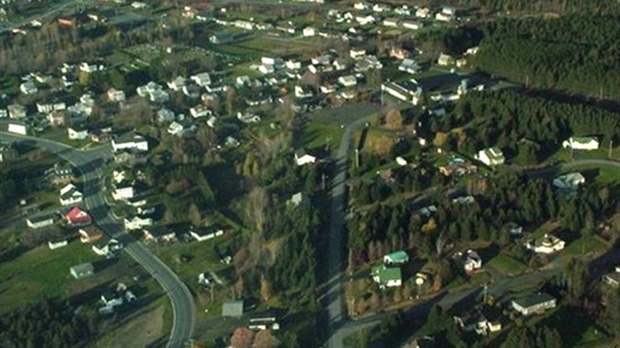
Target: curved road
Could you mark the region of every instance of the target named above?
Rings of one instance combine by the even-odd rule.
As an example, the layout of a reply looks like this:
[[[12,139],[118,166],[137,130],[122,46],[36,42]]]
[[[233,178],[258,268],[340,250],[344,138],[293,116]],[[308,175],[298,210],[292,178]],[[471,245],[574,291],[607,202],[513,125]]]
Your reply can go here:
[[[65,144],[45,139],[27,136],[23,136],[0,131],[0,141],[5,142],[20,142],[52,152],[70,163],[81,172],[84,185],[84,203],[97,224],[108,235],[121,241],[124,246],[124,250],[137,262],[145,268],[159,283],[163,287],[171,301],[173,312],[173,325],[167,346],[169,348],[184,347],[193,335],[195,310],[193,297],[186,285],[180,280],[176,274],[142,244],[124,231],[123,224],[113,217],[100,192],[100,186],[103,181],[101,169],[105,161],[112,158],[112,151],[110,145],[104,145],[84,150],[79,150]]]

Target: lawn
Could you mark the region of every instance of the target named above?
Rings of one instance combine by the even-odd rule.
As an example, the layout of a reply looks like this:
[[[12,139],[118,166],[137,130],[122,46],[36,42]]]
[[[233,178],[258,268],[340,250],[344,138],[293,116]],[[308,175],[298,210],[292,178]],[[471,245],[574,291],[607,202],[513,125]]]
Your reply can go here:
[[[513,275],[521,273],[527,270],[527,266],[521,262],[502,252],[501,252],[487,264],[494,268],[498,271],[506,275]]]
[[[578,256],[584,253],[596,253],[601,252],[609,248],[606,242],[602,238],[597,235],[584,235],[570,244],[563,252],[562,255],[567,256]]]
[[[38,302],[46,298],[67,296],[70,292],[69,288],[88,282],[89,279],[79,280],[73,279],[69,272],[70,267],[81,263],[94,261],[100,259],[88,246],[73,240],[68,246],[55,250],[51,250],[44,244],[21,255],[16,258],[0,264],[0,312],[6,312],[19,307]]]
[[[571,162],[573,158],[574,160],[583,159],[609,159],[609,149],[607,143],[605,147],[601,147],[596,150],[574,150],[571,158],[571,150],[567,148],[563,148],[559,149],[556,153],[552,155],[552,158],[565,162]],[[618,147],[612,148],[612,159],[620,160],[620,146]]]
[[[338,147],[344,132],[344,129],[339,126],[332,124],[320,122],[311,122],[304,126],[300,139],[298,139],[298,147],[302,146],[307,149],[313,149],[329,145],[333,149]]]

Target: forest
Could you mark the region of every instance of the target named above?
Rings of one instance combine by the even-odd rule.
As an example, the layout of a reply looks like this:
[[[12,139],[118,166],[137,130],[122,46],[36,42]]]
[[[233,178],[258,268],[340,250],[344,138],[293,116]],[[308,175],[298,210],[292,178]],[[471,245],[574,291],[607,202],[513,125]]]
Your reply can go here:
[[[491,10],[518,11],[525,11],[542,12],[546,11],[563,12],[589,12],[604,13],[615,12],[620,9],[620,5],[616,2],[604,0],[451,0],[443,2],[451,5],[482,7]]]
[[[81,347],[97,333],[97,315],[92,311],[86,310],[76,314],[76,308],[67,302],[48,300],[33,306],[0,317],[0,346],[6,348],[27,348],[50,347],[58,348],[69,347]]]
[[[503,149],[508,158],[522,154],[527,160],[528,164],[537,164],[559,149],[561,142],[571,136],[596,136],[602,146],[606,146],[611,142],[618,144],[620,133],[620,124],[618,114],[585,104],[572,103],[551,100],[514,91],[503,90],[496,92],[470,93],[460,99],[452,113],[442,118],[432,118],[430,122],[430,131],[437,134],[449,132],[443,145],[452,150],[472,154],[481,149],[496,146]]]

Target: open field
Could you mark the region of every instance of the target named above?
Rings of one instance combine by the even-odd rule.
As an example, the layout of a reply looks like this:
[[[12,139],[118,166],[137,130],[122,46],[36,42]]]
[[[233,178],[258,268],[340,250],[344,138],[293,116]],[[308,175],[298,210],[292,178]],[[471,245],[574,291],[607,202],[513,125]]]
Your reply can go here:
[[[563,251],[562,255],[569,256],[578,256],[583,254],[581,253],[596,253],[601,252],[609,248],[606,242],[602,238],[597,235],[593,235],[589,236],[587,235],[581,237],[573,242]]]
[[[527,266],[521,262],[504,253],[501,252],[487,264],[492,267],[498,271],[506,275],[512,275],[521,273],[527,270]]]

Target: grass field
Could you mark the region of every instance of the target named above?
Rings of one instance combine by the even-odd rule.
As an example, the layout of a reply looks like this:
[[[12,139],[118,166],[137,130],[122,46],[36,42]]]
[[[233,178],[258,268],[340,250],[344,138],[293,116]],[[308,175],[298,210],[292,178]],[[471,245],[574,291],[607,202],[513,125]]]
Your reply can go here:
[[[312,122],[305,125],[300,140],[299,138],[298,147],[303,147],[307,149],[313,149],[329,145],[333,149],[338,147],[345,130],[339,126],[332,124],[320,122]]]
[[[573,242],[563,251],[563,255],[570,256],[577,256],[583,253],[594,253],[601,252],[609,248],[606,242],[602,238],[597,235],[593,235],[589,236],[586,235],[581,237]]]
[[[78,281],[72,277],[69,272],[70,267],[81,263],[94,261],[100,259],[88,246],[74,241],[67,246],[56,250],[50,250],[46,245],[40,246],[25,253],[12,260],[0,264],[0,312],[7,312],[13,309],[30,304],[36,303],[46,298],[70,296],[70,288],[91,283],[92,277]]]
[[[521,273],[527,270],[527,266],[521,262],[515,259],[510,256],[500,252],[496,257],[491,260],[488,264],[493,267],[500,272],[507,275],[511,275]]]

